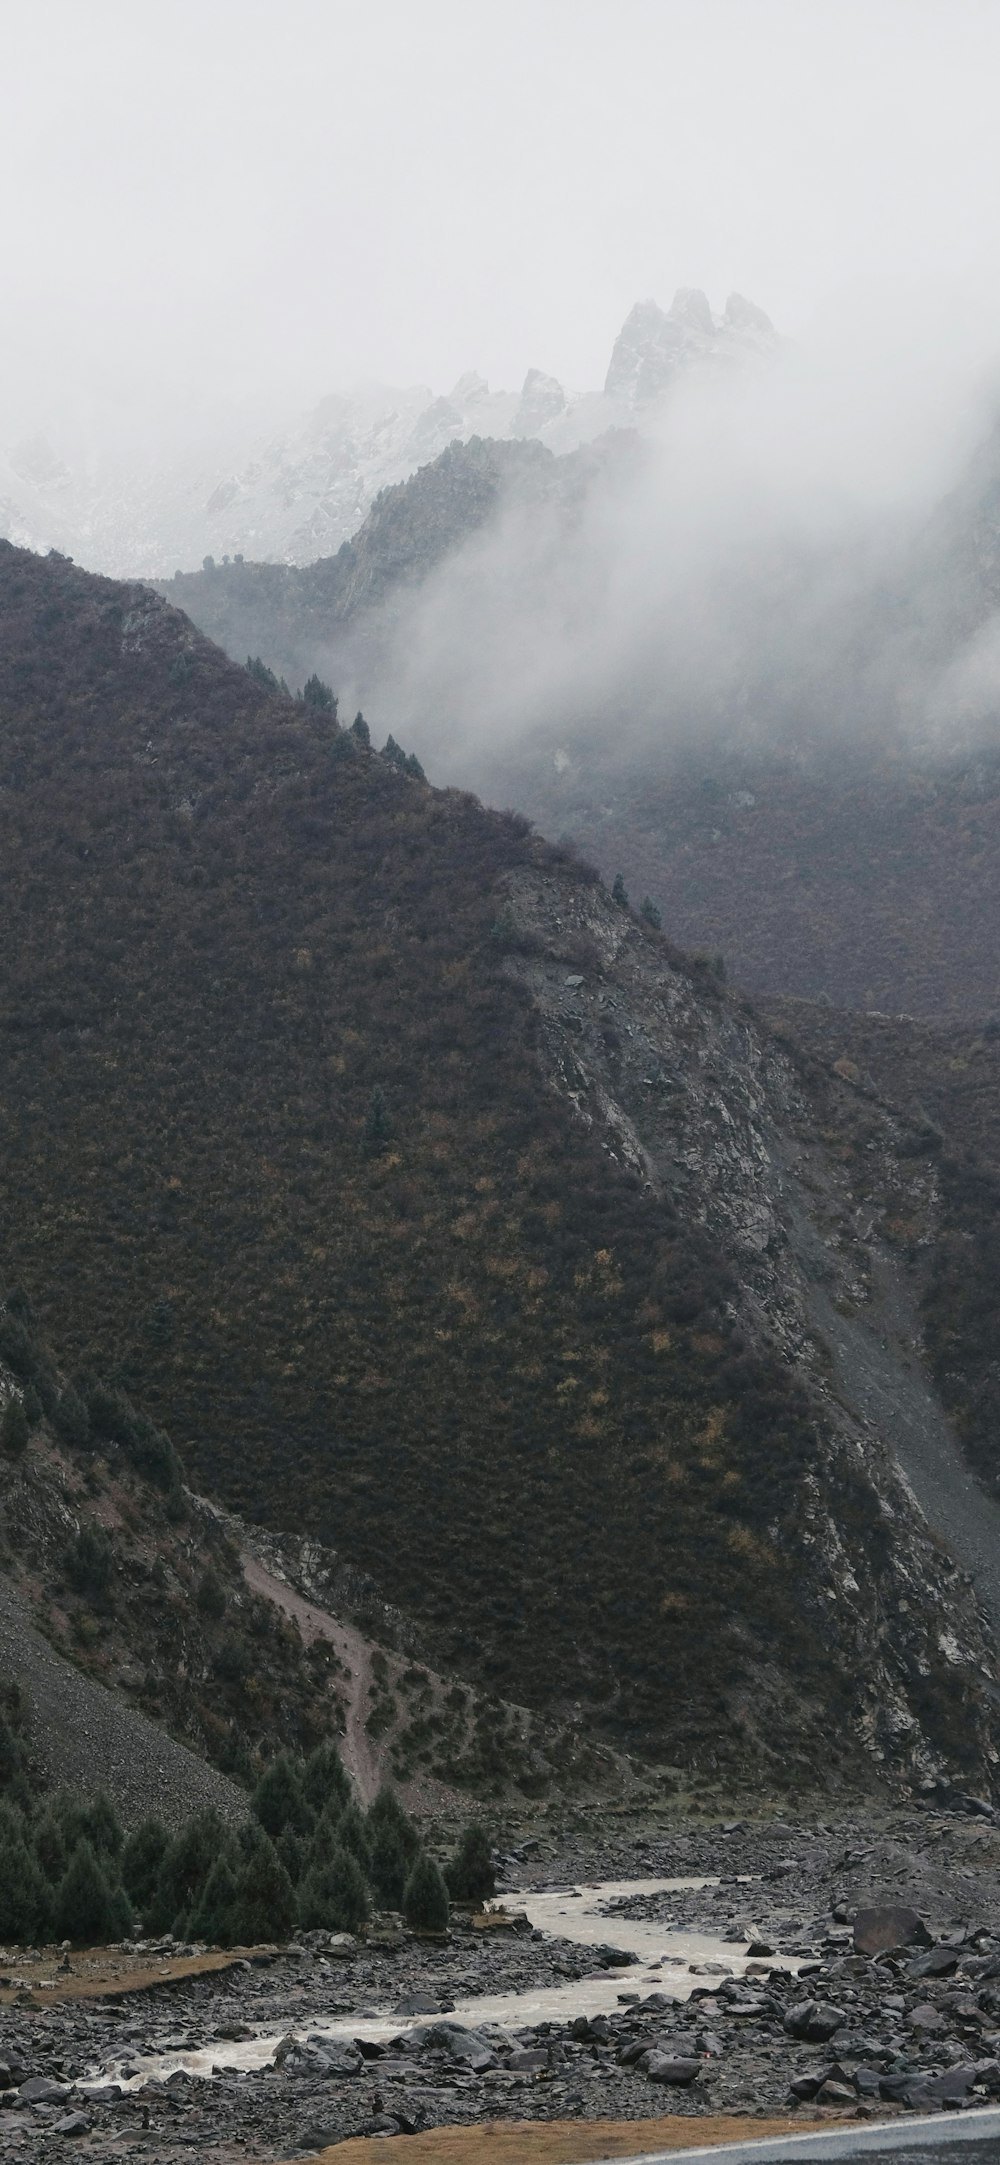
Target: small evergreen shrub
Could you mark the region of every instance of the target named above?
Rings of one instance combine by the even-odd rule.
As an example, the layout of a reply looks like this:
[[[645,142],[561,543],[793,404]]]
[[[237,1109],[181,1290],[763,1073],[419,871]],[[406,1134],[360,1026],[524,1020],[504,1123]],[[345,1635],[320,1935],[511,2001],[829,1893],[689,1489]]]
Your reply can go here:
[[[67,1548],[64,1561],[67,1579],[75,1592],[95,1597],[105,1595],[109,1589],[113,1568],[113,1551],[110,1539],[102,1529],[85,1525]]]
[[[59,1394],[51,1413],[52,1424],[59,1438],[74,1449],[86,1449],[91,1441],[90,1420],[86,1405],[81,1396],[68,1384]]]
[[[202,1576],[197,1589],[196,1604],[199,1614],[208,1621],[217,1621],[225,1614],[227,1603],[224,1589],[216,1573],[209,1568]]]

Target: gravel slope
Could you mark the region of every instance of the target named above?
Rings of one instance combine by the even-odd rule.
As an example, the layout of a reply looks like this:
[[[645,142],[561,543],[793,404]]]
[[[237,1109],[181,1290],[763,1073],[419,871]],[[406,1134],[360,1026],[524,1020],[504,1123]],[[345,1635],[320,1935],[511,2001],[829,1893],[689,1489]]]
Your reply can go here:
[[[31,1701],[31,1737],[34,1754],[53,1779],[89,1792],[107,1787],[127,1826],[151,1812],[174,1824],[196,1810],[213,1804],[228,1821],[243,1817],[247,1808],[244,1793],[233,1783],[103,1687],[79,1673],[51,1647],[32,1622],[27,1605],[6,1579],[0,1574],[0,1671],[23,1687]]]

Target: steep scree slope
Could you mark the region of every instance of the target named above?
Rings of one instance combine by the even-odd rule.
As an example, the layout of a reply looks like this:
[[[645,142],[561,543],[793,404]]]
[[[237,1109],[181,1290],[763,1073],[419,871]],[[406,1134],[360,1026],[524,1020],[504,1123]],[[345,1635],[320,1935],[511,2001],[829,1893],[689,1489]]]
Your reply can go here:
[[[820,1231],[793,1243],[782,1216],[805,1133],[826,1185],[836,1186],[786,1058],[715,985],[521,824],[401,774],[315,709],[267,696],[157,597],[7,548],[0,551],[0,855],[7,929],[0,983],[0,1198],[12,1267],[45,1314],[58,1306],[61,1345],[83,1348],[165,1419],[196,1480],[260,1520],[322,1535],[420,1620],[439,1661],[529,1705],[580,1703],[607,1734],[676,1764],[802,1778],[859,1770],[863,1748],[904,1767],[949,1755],[982,1775],[994,1720],[980,1685],[990,1658],[968,1588],[920,1523],[881,1445],[834,1398],[811,1340],[802,1277],[827,1263]]]

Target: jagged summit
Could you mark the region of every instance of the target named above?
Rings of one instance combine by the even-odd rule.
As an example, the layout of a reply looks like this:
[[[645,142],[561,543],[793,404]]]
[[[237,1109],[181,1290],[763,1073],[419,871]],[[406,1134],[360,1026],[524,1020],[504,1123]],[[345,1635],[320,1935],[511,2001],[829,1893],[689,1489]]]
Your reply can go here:
[[[505,441],[536,439],[555,452],[570,452],[615,427],[642,425],[644,415],[687,368],[765,355],[778,344],[770,320],[753,304],[734,294],[718,319],[699,289],[680,289],[667,313],[650,299],[633,308],[615,343],[604,391],[572,391],[538,366],[529,368],[520,391],[493,389],[475,369],[462,373],[444,396],[421,384],[403,387],[366,383],[325,397],[309,412],[267,437],[239,431],[208,455],[202,449],[141,461],[129,445],[97,458],[83,445],[53,447],[38,438],[0,455],[0,534],[24,546],[68,552],[94,569],[122,576],[158,577],[232,555],[304,566],[331,554],[355,534],[379,493],[409,478],[453,444],[479,437]]]
[[[632,309],[616,341],[605,383],[605,395],[637,405],[647,404],[663,395],[684,370],[707,363],[736,362],[774,351],[778,336],[765,312],[739,294],[730,294],[721,317],[714,316],[705,293],[699,289],[682,287],[676,291],[670,309],[664,312],[653,298],[641,301]]]

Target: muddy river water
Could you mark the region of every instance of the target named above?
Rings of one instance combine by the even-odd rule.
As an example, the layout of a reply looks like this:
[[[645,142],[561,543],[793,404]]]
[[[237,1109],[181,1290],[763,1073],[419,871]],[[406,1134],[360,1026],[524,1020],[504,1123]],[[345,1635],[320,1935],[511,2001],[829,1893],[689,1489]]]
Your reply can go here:
[[[718,1885],[716,1878],[610,1880],[544,1890],[515,1890],[502,1897],[505,1909],[525,1912],[533,1928],[549,1938],[584,1946],[609,1946],[638,1958],[626,1966],[601,1970],[591,1977],[457,1999],[446,2019],[473,2029],[495,2026],[511,2031],[549,2021],[564,2023],[578,2016],[616,2011],[623,1990],[643,1997],[656,1990],[684,2000],[699,1982],[725,1973],[743,1976],[750,1960],[748,1945],[673,1927],[667,1922],[620,1915],[614,1905],[631,1897],[650,1897]],[[119,2081],[124,2088],[136,2088],[152,2077],[164,2080],[179,2069],[199,2078],[221,2069],[256,2070],[272,2061],[283,2034],[270,2029],[246,2040],[213,2042],[199,2049],[171,2051],[148,2057],[134,2056],[92,2072],[91,2081]],[[384,2039],[399,2037],[434,2020],[428,2013],[406,2016],[387,2008],[372,2007],[326,2020],[309,2018],[309,2037]]]

